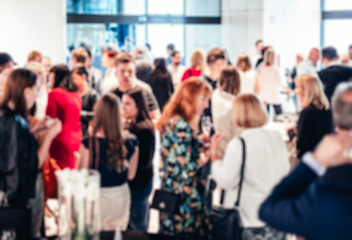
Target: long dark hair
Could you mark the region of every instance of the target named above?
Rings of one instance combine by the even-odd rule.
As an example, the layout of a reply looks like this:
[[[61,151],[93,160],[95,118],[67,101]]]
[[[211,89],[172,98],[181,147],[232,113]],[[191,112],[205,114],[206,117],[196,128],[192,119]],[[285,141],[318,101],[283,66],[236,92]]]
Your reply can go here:
[[[108,156],[106,164],[110,167],[115,168],[119,172],[125,167],[124,162],[127,152],[127,150],[124,144],[125,140],[124,140],[122,132],[121,113],[120,101],[113,93],[109,93],[104,95],[99,99],[94,108],[94,116],[93,120],[94,126],[94,136],[98,130],[103,130],[105,135],[106,141],[106,151]]]
[[[170,76],[170,75],[166,67],[166,63],[164,59],[165,58],[157,58],[156,60],[155,58],[154,64],[155,68],[153,72],[153,79],[154,81],[158,81],[160,83],[165,83],[167,78]]]
[[[134,101],[138,110],[138,114],[136,118],[136,125],[137,127],[140,122],[147,122],[150,128],[154,129],[154,126],[149,115],[143,94],[142,90],[140,89],[132,89],[123,94],[126,94],[130,96]]]
[[[52,68],[51,67],[50,73],[54,73],[55,75],[54,84],[53,88],[61,87],[62,88],[68,91],[73,92],[77,92],[78,90],[77,86],[73,83],[70,74],[70,72],[67,66],[62,64],[58,65],[57,65]]]
[[[17,69],[11,73],[7,80],[3,93],[4,93],[0,102],[0,109],[6,108],[11,100],[15,105],[14,112],[20,115],[26,119],[30,110],[27,109],[27,105],[25,97],[23,93],[26,87],[32,87],[36,84],[37,80],[36,74],[29,70],[25,69]]]

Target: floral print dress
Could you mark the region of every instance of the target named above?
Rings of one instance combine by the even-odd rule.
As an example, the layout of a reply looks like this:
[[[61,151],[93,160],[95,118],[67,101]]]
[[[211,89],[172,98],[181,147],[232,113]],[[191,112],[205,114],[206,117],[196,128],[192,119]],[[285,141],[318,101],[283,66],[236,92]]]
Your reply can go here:
[[[209,222],[209,210],[207,206],[207,201],[204,196],[206,184],[206,177],[198,166],[197,162],[201,148],[201,142],[195,137],[189,124],[182,118],[170,119],[164,130],[161,134],[162,140],[162,157],[164,165],[164,176],[162,180],[162,190],[173,193],[179,194],[181,199],[181,204],[179,210],[179,214],[172,215],[160,212],[160,234],[174,236],[183,238],[202,239],[210,239]]]

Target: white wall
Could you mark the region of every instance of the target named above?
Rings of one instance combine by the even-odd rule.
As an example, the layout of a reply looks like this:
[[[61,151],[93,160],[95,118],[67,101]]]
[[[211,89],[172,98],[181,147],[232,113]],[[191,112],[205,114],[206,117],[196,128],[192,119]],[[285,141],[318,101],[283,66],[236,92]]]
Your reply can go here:
[[[295,54],[300,53],[308,55],[309,49],[313,47],[320,47],[321,25],[321,11],[320,0],[222,0],[222,46],[228,49],[229,55],[234,63],[241,53],[245,52],[251,56],[255,55],[255,42],[259,39],[263,39],[265,45],[269,45],[273,46],[280,60],[280,70],[283,76],[284,68],[292,68],[295,62]]]
[[[21,67],[26,63],[28,54],[31,50],[38,50],[45,56],[51,57],[53,64],[65,62],[66,36],[66,0],[0,0],[0,19],[1,25],[0,32],[0,52],[8,52]]]

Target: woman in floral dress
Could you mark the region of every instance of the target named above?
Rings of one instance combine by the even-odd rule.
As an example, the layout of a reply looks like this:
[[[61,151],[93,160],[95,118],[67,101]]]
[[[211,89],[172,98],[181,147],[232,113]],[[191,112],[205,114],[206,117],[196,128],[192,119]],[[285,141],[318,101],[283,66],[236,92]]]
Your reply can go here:
[[[207,107],[211,93],[209,86],[198,79],[191,79],[181,85],[180,89],[176,92],[169,103],[165,108],[157,126],[161,133],[162,141],[162,157],[165,173],[162,182],[162,190],[179,195],[181,200],[179,208],[179,213],[173,215],[161,212],[160,215],[160,232],[161,234],[191,239],[210,239],[209,224],[209,212],[207,200],[204,195],[205,191],[206,179],[201,169],[207,162],[208,158],[203,150],[201,141],[197,137],[200,116]],[[203,138],[203,142],[207,138]]]

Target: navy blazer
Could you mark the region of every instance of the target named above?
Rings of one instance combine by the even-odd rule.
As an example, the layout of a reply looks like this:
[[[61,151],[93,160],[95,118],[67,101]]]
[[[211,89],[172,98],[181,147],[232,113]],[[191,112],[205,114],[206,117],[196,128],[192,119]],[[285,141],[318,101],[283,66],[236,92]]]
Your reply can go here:
[[[352,239],[352,168],[348,169],[349,173],[349,177],[340,178],[338,174],[333,174],[328,178],[320,178],[302,161],[296,169],[277,186],[269,197],[262,205],[259,214],[261,219],[271,226],[278,229],[286,232],[293,233],[306,238],[306,240],[343,240]]]

